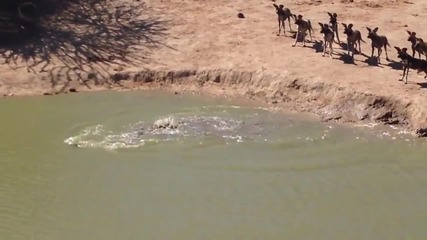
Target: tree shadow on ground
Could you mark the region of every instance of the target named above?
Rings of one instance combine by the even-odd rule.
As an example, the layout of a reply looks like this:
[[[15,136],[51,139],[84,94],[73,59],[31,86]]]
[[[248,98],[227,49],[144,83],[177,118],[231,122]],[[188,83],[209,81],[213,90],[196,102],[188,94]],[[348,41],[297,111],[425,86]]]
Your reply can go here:
[[[25,68],[30,72],[45,72],[49,74],[52,86],[57,85],[61,78],[67,81],[78,80],[83,84],[89,77],[98,84],[110,82],[110,71],[106,68],[134,65],[141,65],[148,62],[148,56],[152,50],[164,45],[162,40],[167,34],[167,22],[155,17],[148,17],[149,11],[142,1],[87,0],[80,0],[66,1],[59,0],[51,2],[50,8],[41,18],[38,24],[30,31],[18,36],[14,35],[9,40],[0,42],[0,56],[12,69]]]

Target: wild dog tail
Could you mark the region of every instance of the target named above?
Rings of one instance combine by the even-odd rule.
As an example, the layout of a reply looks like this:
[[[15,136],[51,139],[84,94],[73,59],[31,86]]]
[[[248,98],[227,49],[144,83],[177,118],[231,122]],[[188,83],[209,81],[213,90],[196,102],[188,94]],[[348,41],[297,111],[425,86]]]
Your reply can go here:
[[[386,38],[385,44],[389,47],[391,47],[391,45],[389,43],[388,39]]]
[[[311,33],[315,32],[314,31],[312,27],[311,21],[309,20],[307,20],[309,27],[310,34]]]
[[[363,42],[364,43],[366,43],[362,38],[361,34],[359,32],[359,40]]]

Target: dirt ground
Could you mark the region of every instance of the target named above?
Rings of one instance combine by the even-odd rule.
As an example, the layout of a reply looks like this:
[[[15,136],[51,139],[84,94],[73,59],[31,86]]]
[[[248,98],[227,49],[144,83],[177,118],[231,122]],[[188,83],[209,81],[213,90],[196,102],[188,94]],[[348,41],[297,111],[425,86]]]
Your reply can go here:
[[[233,1],[223,0],[210,1],[194,0],[147,0],[146,4],[148,8],[147,13],[167,22],[167,35],[163,36],[161,42],[150,54],[145,62],[138,65],[118,68],[108,66],[106,71],[113,72],[170,69],[174,70],[187,69],[201,70],[206,69],[228,69],[240,71],[261,71],[266,73],[287,76],[314,82],[320,82],[369,94],[392,97],[397,100],[401,100],[417,106],[418,122],[427,115],[427,82],[422,74],[417,75],[415,71],[410,71],[408,85],[398,80],[403,72],[394,46],[411,48],[406,30],[417,32],[417,36],[427,38],[427,33],[423,25],[427,16],[427,1],[421,0],[375,0],[343,0],[339,1],[323,0],[276,1],[276,4],[283,4],[296,14],[301,14],[305,18],[311,20],[314,29],[313,40],[303,48],[299,42],[296,47],[291,47],[293,40],[286,21],[287,37],[276,35],[278,30],[277,17],[272,1],[264,0],[237,0]],[[318,22],[327,23],[329,18],[326,12],[336,12],[340,23],[353,23],[353,29],[360,30],[366,43],[362,43],[362,55],[355,55],[355,63],[349,63],[344,48],[335,43],[333,59],[322,57]],[[0,94],[5,96],[16,95],[38,94],[49,91],[51,84],[45,73],[27,71],[23,62],[13,65],[4,64],[0,66]],[[381,60],[381,64],[376,65],[374,59],[370,59],[371,51],[370,41],[367,37],[366,27],[379,27],[378,34],[387,36],[391,46],[388,50],[390,61],[386,61],[384,51]],[[339,26],[340,40],[345,42],[346,38],[341,24]],[[236,17],[239,12],[245,15],[243,19]],[[292,30],[296,30],[296,25],[291,21]],[[87,87],[73,84],[83,89]]]

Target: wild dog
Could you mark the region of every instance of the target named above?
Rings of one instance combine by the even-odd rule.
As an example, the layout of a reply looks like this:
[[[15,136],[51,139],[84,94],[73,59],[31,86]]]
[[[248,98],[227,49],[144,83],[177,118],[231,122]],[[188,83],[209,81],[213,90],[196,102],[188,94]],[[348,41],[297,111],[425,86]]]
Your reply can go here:
[[[371,39],[371,45],[372,49],[371,58],[373,57],[375,48],[379,49],[378,50],[378,63],[380,63],[380,56],[382,52],[382,48],[384,47],[384,49],[386,56],[386,60],[389,61],[388,55],[387,52],[387,46],[390,46],[389,42],[386,36],[377,34],[378,28],[379,27],[377,27],[372,30],[368,27],[365,28],[368,30],[368,34],[367,38]]]
[[[354,30],[352,29],[353,25],[352,23],[348,24],[342,23],[343,27],[344,27],[344,31],[343,33],[347,35],[347,54],[350,55],[350,48],[352,52],[351,58],[354,59],[354,52],[358,45],[359,49],[359,54],[361,54],[361,41],[364,42],[365,42],[362,38],[361,32],[358,30]]]
[[[419,59],[415,58],[411,56],[407,53],[407,48],[405,48],[399,49],[401,48],[395,46],[394,48],[396,49],[398,54],[398,58],[402,60],[404,68],[403,69],[403,73],[402,78],[398,81],[402,81],[406,74],[405,84],[407,84],[407,81],[410,67],[411,68],[417,70],[417,73],[423,72],[426,74],[424,78],[425,80],[427,77],[427,60]]]
[[[421,58],[421,54],[425,55],[427,60],[427,44],[425,43],[424,42],[422,38],[418,38],[416,35],[416,32],[412,32],[407,30],[408,35],[409,33],[408,41],[411,42],[412,53],[412,57],[414,57],[416,52],[418,52],[419,58]]]
[[[412,56],[414,57],[416,52],[418,52],[419,56],[420,59],[421,57],[421,53],[423,52],[419,51],[422,49],[416,49],[415,47],[420,45],[417,45],[417,39],[416,32],[412,32],[407,30],[407,32],[409,35],[408,39],[406,40],[410,42],[411,42]]]
[[[330,18],[329,21],[330,28],[331,28],[333,32],[336,36],[338,44],[340,44],[339,34],[338,32],[338,28],[337,13],[333,13],[333,14],[329,12],[327,12]]]
[[[331,59],[332,57],[333,48],[332,46],[334,39],[334,33],[332,29],[330,29],[329,25],[325,23],[326,24],[323,24],[319,22],[318,24],[319,24],[321,28],[320,32],[323,36],[323,52],[322,56],[325,56],[327,46],[329,45],[329,55]]]
[[[295,24],[298,26],[297,29],[297,33],[295,39],[295,41],[292,46],[293,47],[295,46],[299,38],[299,36],[301,36],[304,48],[305,46],[305,38],[307,34],[307,30],[308,31],[310,36],[310,40],[312,41],[312,33],[313,29],[310,20],[304,20],[302,16],[303,15],[297,15],[297,16],[294,14],[292,15],[295,20]]]
[[[420,51],[422,51],[426,57],[426,61],[427,59],[427,45],[423,40],[422,38],[417,38],[417,42],[415,46],[415,49],[420,49]]]
[[[276,13],[278,17],[279,30],[277,36],[281,35],[280,34],[281,29],[283,28],[284,37],[285,35],[286,37],[285,26],[285,21],[288,20],[288,24],[291,31],[292,31],[292,29],[290,21],[292,14],[290,10],[291,9],[285,8],[282,4],[278,6],[277,4],[273,4],[276,10]]]

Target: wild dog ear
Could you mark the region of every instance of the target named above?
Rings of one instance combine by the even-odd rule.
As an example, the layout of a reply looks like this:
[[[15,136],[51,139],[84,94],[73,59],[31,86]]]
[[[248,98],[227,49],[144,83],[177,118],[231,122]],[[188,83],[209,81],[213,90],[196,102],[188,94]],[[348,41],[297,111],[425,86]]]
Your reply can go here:
[[[409,35],[412,35],[411,31],[407,30],[406,30]]]
[[[326,13],[331,17],[334,16],[329,12]]]
[[[366,28],[370,34],[371,30],[372,31],[369,27],[366,27]]]
[[[349,26],[347,27],[351,29],[353,26],[353,24],[351,23],[348,25]]]
[[[399,47],[395,46],[394,47],[399,53],[401,50]]]
[[[406,48],[402,48],[402,52],[406,53],[407,52],[407,48],[405,47]]]
[[[319,24],[322,29],[323,27],[323,23],[319,22],[317,23]]]
[[[377,27],[373,29],[373,32],[376,33],[377,32],[379,28]]]
[[[340,23],[346,28],[347,28],[347,25],[344,23]]]
[[[336,18],[337,17],[337,13],[335,13],[332,15]]]
[[[411,34],[412,36],[416,36],[416,32],[412,32]]]

